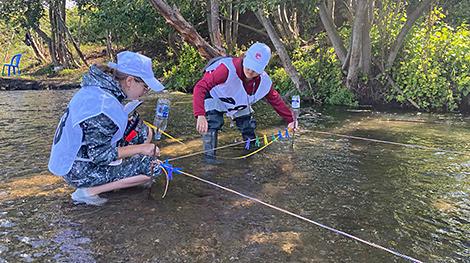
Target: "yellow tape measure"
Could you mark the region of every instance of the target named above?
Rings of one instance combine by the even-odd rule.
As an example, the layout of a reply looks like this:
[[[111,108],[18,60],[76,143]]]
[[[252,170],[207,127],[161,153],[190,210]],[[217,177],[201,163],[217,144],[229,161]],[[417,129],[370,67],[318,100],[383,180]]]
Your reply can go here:
[[[186,144],[179,139],[175,138],[169,134],[163,131],[158,129],[159,128],[146,121],[143,121],[144,124],[156,131],[158,130],[159,131],[164,135],[169,138],[181,144],[185,145]]]

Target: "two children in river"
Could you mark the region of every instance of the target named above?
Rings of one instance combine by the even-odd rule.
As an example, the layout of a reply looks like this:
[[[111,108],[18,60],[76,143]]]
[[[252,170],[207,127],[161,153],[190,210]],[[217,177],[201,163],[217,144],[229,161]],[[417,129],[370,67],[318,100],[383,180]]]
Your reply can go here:
[[[116,63],[91,66],[88,73],[84,75],[80,90],[72,98],[59,123],[54,137],[49,165],[49,170],[56,175],[62,176],[67,183],[76,188],[72,195],[73,202],[99,206],[106,202],[105,198],[99,197],[99,193],[150,183],[153,177],[161,174],[161,162],[156,158],[160,155],[158,147],[151,142],[152,130],[144,125],[138,117],[130,118],[132,112],[139,103],[133,102],[125,104],[125,100],[136,100],[151,90],[158,92],[164,89],[163,85],[155,78],[150,58],[134,52],[125,51],[118,54]],[[234,120],[244,140],[254,139],[256,126],[251,105],[263,98],[267,99],[277,113],[287,122],[290,129],[294,129],[297,125],[291,111],[274,88],[271,80],[265,70],[271,56],[271,50],[265,43],[255,43],[247,51],[243,57],[234,58],[228,57],[221,58],[206,69],[204,75],[194,87],[193,102],[194,115],[196,119],[196,130],[202,134],[206,163],[216,163],[217,134],[224,124],[223,113]],[[132,132],[133,138],[128,137]]]

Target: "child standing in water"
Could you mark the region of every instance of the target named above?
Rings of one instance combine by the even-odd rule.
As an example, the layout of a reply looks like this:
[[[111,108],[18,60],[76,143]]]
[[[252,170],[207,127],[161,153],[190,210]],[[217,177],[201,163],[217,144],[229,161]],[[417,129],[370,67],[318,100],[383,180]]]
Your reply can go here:
[[[234,58],[228,57],[222,58],[207,67],[203,78],[195,85],[193,95],[193,105],[194,115],[197,119],[196,130],[203,135],[203,146],[205,153],[205,162],[210,163],[217,163],[214,149],[217,145],[217,135],[224,123],[223,114],[225,113],[234,120],[245,141],[255,138],[256,123],[253,117],[253,110],[250,106],[263,98],[267,100],[278,114],[288,123],[288,129],[297,128],[292,113],[279,94],[273,87],[271,79],[264,70],[268,64],[271,56],[271,49],[265,44],[257,42],[248,49],[243,57]]]
[[[157,92],[161,91],[165,88],[154,76],[151,59],[143,55],[129,51],[125,51],[118,54],[116,63],[111,62],[106,65],[93,65],[83,77],[80,90],[73,96],[58,125],[54,138],[48,167],[51,172],[64,178],[67,183],[77,189],[72,194],[72,198],[75,203],[83,203],[91,205],[103,205],[108,199],[99,197],[99,193],[150,183],[153,177],[161,173],[160,162],[156,157],[160,155],[159,148],[151,142],[152,136],[152,131],[136,118],[129,119],[129,114],[140,104],[135,101],[124,105],[124,99],[136,100],[145,94],[151,89]]]

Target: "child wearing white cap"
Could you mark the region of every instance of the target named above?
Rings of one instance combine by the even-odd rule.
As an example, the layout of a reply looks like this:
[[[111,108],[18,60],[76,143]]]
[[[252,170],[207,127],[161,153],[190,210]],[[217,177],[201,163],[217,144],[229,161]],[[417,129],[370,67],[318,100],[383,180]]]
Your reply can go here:
[[[97,196],[101,193],[148,183],[161,172],[158,147],[151,142],[152,131],[137,119],[133,118],[132,125],[133,132],[129,133],[130,120],[129,116],[141,102],[135,100],[147,93],[151,89],[158,92],[165,88],[154,76],[151,59],[140,54],[128,51],[118,53],[116,64],[111,62],[107,65],[91,65],[89,72],[83,76],[80,90],[73,96],[58,125],[54,138],[48,167],[52,173],[63,177],[68,184],[77,188],[71,197],[75,203],[83,203],[93,205],[103,205],[107,199]],[[134,100],[124,105],[124,99]]]
[[[271,55],[271,51],[267,44],[256,42],[248,49],[243,57],[235,58],[227,57],[217,60],[208,66],[202,79],[198,81],[194,88],[193,95],[193,106],[194,114],[197,119],[196,130],[203,135],[203,146],[205,153],[205,161],[209,163],[217,163],[214,150],[217,146],[217,134],[224,122],[223,117],[224,113],[233,119],[241,133],[244,140],[254,139],[256,126],[251,105],[263,98],[267,100],[278,114],[287,122],[290,129],[294,129],[296,125],[291,111],[274,88],[268,74],[264,71],[269,62]]]

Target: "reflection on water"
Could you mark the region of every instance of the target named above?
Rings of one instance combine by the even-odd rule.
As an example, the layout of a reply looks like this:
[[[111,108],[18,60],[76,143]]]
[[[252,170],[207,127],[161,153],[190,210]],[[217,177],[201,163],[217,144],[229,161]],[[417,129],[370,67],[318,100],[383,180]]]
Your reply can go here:
[[[154,199],[147,199],[147,191],[136,188],[105,194],[111,200],[105,207],[73,206],[68,197],[72,189],[47,171],[47,160],[55,126],[64,108],[75,91],[14,91],[0,93],[0,181],[0,262],[54,261],[59,262],[144,262],[399,262],[403,261],[387,253],[355,242],[229,193],[218,190],[189,178],[178,176],[172,181],[167,197],[161,200],[162,182],[158,181],[152,190]],[[198,155],[178,160],[173,163],[186,171],[263,200],[306,217],[427,262],[470,262],[470,155],[426,150],[316,134],[315,130],[465,152],[470,152],[470,120],[463,116],[395,112],[351,111],[335,108],[318,114],[311,109],[302,109],[301,123],[304,129],[296,134],[295,140],[278,142],[250,158],[243,160],[225,160],[222,165],[215,167],[203,166]],[[187,142],[185,146],[167,141],[162,142],[163,156],[174,157],[201,150],[200,139],[195,133],[194,120],[191,114],[191,96],[172,93],[172,106],[168,131]],[[274,134],[283,124],[267,105],[260,103],[255,109],[260,134]],[[239,133],[226,123],[219,142],[222,146],[240,139]],[[144,119],[151,120],[156,96],[147,97],[140,110]],[[243,145],[218,151],[219,156],[230,157],[244,155]]]

